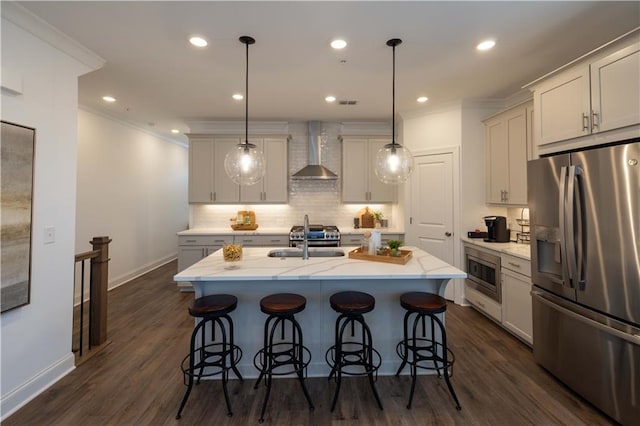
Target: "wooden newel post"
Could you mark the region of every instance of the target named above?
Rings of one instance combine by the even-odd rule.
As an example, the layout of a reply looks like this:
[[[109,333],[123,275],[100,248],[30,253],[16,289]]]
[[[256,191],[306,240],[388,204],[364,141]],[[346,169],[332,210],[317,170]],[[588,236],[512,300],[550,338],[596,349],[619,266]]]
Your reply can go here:
[[[99,250],[100,254],[95,258],[91,258],[91,271],[90,288],[91,294],[90,305],[89,344],[98,346],[105,342],[107,338],[108,280],[109,244],[112,240],[107,236],[94,237],[91,242],[94,250]]]

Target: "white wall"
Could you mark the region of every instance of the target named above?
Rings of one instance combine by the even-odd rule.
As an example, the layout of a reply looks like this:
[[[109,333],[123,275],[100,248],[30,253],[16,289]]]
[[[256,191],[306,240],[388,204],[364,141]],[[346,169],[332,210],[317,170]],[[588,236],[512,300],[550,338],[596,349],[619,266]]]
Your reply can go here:
[[[177,256],[177,241],[176,232],[187,228],[189,216],[187,193],[188,177],[188,150],[185,146],[170,142],[126,124],[80,108],[78,115],[78,155],[76,229],[75,252],[91,251],[90,239],[95,236],[108,236],[113,240],[110,246],[109,281],[110,289]]]
[[[1,317],[1,413],[3,419],[74,368],[74,358],[71,350],[73,295],[73,261],[75,241],[77,93],[77,77],[102,65],[94,54],[94,64],[82,63],[34,35],[41,24],[12,3],[2,2],[1,44],[1,58],[3,70],[2,119],[36,128],[34,190],[33,197],[31,279],[31,304],[3,313]],[[55,227],[55,243],[45,245],[43,241],[44,227]],[[11,85],[17,92],[7,92],[4,77],[6,69],[12,77]],[[22,28],[31,24],[29,32]],[[92,55],[85,51],[87,59]]]

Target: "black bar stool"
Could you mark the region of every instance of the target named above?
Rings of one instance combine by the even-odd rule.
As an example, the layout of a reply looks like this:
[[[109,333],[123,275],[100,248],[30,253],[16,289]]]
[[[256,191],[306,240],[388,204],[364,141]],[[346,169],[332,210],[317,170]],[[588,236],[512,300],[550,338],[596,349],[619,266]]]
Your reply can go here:
[[[233,323],[228,314],[237,308],[237,299],[234,295],[222,294],[201,297],[193,301],[189,307],[189,312],[193,317],[202,318],[195,327],[192,333],[189,353],[183,360],[181,366],[184,376],[184,381],[187,388],[175,419],[180,419],[182,411],[187,401],[193,386],[195,376],[198,384],[202,378],[222,374],[221,380],[227,408],[227,415],[232,416],[231,406],[227,388],[228,370],[232,369],[237,377],[242,381],[243,379],[236,366],[242,355],[241,349],[234,344],[234,338]],[[210,341],[206,341],[207,329],[209,329]],[[198,334],[200,335],[200,342],[197,346]]]
[[[377,372],[381,364],[381,357],[378,351],[373,348],[371,332],[362,315],[373,310],[375,306],[375,298],[367,293],[352,291],[334,293],[330,298],[330,304],[333,309],[340,314],[335,322],[335,344],[326,351],[325,358],[331,369],[329,380],[334,376],[337,385],[331,407],[332,413],[335,407],[339,393],[343,374],[353,376],[368,376],[372,391],[380,409],[383,409],[380,399],[375,386],[374,373],[377,380]],[[351,324],[351,337],[355,339],[355,323],[360,324],[361,334],[360,340],[345,341],[344,333],[346,328]]]
[[[310,410],[315,409],[304,382],[306,368],[312,358],[310,352],[303,344],[303,335],[302,330],[294,315],[304,310],[306,305],[306,298],[297,294],[281,293],[267,296],[260,300],[261,311],[269,315],[265,322],[264,329],[264,347],[254,356],[254,364],[260,372],[258,379],[254,386],[256,390],[264,377],[267,388],[259,420],[261,424],[264,420],[264,415],[270,394],[273,376],[284,375],[296,373],[299,380]],[[290,334],[290,340],[285,340],[285,327],[287,323],[291,325]],[[280,327],[280,338],[275,337],[279,325]]]
[[[432,370],[436,370],[439,378],[442,368],[447,386],[455,402],[457,411],[462,409],[450,380],[452,375],[455,358],[452,352],[447,346],[446,330],[442,322],[436,315],[446,311],[447,304],[445,299],[435,294],[423,292],[409,292],[403,294],[400,299],[401,305],[407,311],[404,317],[404,339],[397,344],[396,351],[402,360],[401,364],[396,374],[398,376],[407,363],[411,366],[412,383],[407,409],[411,408],[415,387],[418,368]],[[431,330],[431,335],[426,337],[425,317],[430,318]],[[415,313],[412,328],[411,335],[407,334],[410,318]],[[437,341],[435,325],[440,329],[441,342]],[[418,326],[422,325],[422,337],[418,337]]]

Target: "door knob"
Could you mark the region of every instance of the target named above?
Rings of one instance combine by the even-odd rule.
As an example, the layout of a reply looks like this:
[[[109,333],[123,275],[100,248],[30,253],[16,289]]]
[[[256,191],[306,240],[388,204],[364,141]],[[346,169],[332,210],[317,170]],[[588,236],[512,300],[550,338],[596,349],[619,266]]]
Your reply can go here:
[[[451,232],[445,232],[445,236],[449,237],[453,234]]]

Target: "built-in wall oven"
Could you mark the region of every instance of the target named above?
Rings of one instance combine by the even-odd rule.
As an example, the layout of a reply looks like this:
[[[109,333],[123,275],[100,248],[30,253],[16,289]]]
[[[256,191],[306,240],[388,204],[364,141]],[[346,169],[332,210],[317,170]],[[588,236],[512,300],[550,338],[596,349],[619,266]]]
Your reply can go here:
[[[465,263],[467,275],[466,283],[471,287],[488,296],[501,304],[501,277],[500,273],[501,263],[500,257],[492,254],[490,252],[465,245]]]

